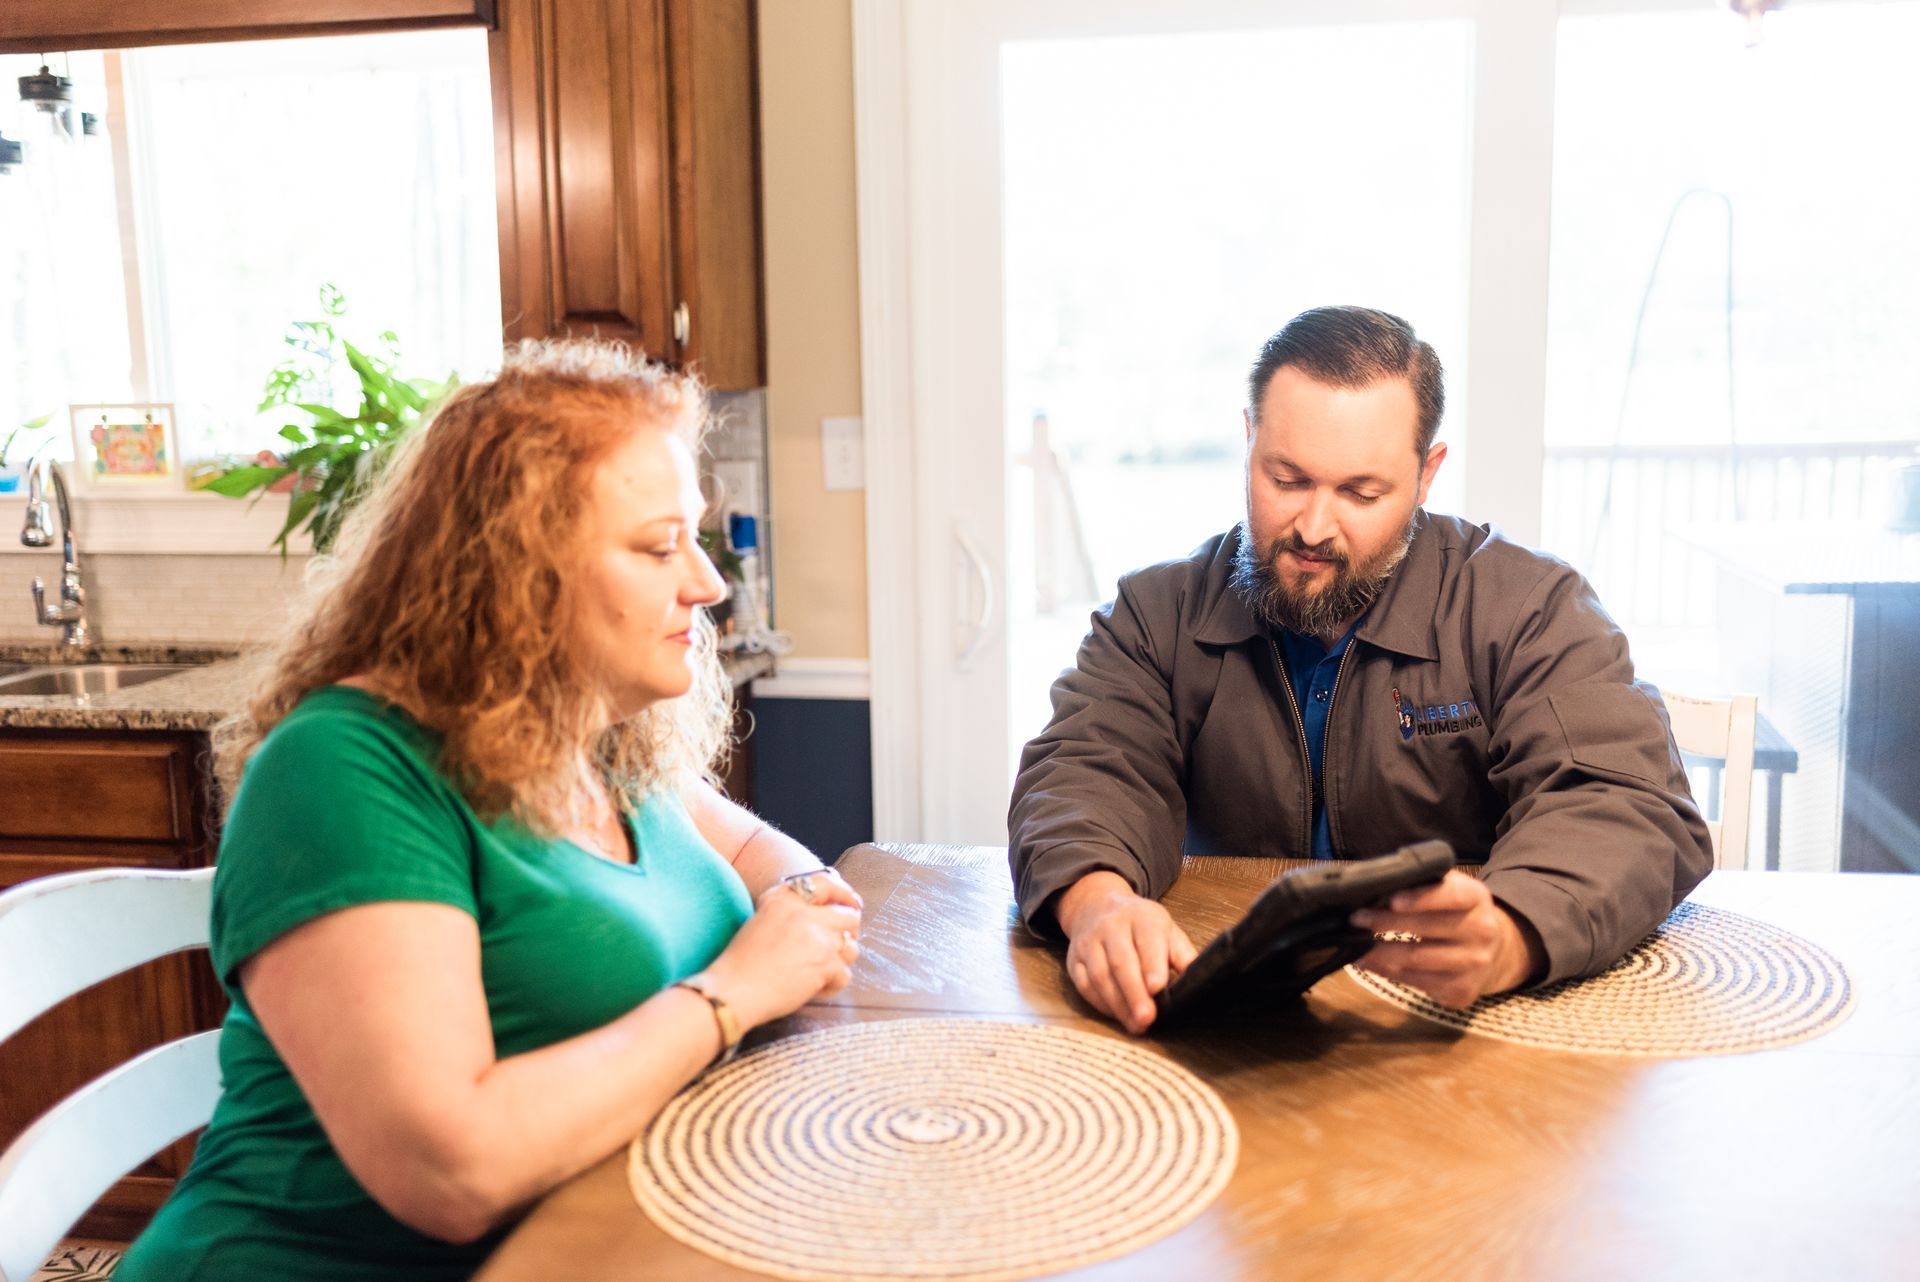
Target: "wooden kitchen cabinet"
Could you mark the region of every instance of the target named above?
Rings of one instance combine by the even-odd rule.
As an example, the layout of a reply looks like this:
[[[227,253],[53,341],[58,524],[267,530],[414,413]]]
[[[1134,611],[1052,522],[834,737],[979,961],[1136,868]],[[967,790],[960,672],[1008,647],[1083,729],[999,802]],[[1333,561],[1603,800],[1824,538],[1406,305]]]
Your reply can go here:
[[[216,825],[205,768],[207,741],[205,734],[168,732],[33,730],[0,730],[0,890],[39,876],[102,867],[140,866],[174,869],[204,867],[212,861]],[[0,1149],[46,1108],[86,1082],[154,1045],[219,1025],[226,1003],[203,950],[157,960],[92,988],[39,1017],[0,1047]],[[143,1227],[185,1169],[193,1148],[191,1138],[171,1146],[114,1186],[74,1231],[79,1236],[128,1240]],[[87,948],[89,927],[81,927],[70,941],[74,949]]]
[[[626,341],[656,358],[693,370],[717,390],[744,390],[765,385],[760,218],[755,0],[217,0],[132,5],[123,0],[0,0],[0,51],[33,52],[469,25],[489,26],[504,336],[508,339],[594,335]]]
[[[0,4],[0,52],[50,53],[57,51],[293,36],[312,36],[455,25],[492,25],[495,0],[168,0],[164,3],[130,3],[126,0],[7,0]]]
[[[624,340],[660,359],[696,369],[712,388],[735,391],[764,384],[759,219],[754,0],[500,0],[491,48],[504,327],[507,338],[596,335]]]

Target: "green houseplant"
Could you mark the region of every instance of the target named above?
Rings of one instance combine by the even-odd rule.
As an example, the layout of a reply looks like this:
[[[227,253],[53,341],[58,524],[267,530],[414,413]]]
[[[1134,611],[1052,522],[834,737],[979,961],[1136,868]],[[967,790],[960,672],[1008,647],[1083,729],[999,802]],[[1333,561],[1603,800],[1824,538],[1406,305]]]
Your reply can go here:
[[[346,516],[398,442],[419,424],[432,405],[459,382],[453,373],[439,381],[401,376],[398,338],[389,330],[378,335],[376,349],[367,351],[346,339],[335,326],[348,310],[342,291],[329,284],[320,288],[321,319],[293,322],[285,338],[293,353],[269,374],[258,410],[294,410],[310,421],[283,425],[278,433],[291,447],[278,462],[255,461],[225,469],[202,488],[230,497],[258,496],[292,477],[294,482],[287,518],[273,543],[286,557],[289,538],[304,528],[310,531],[315,552],[330,551]],[[359,405],[348,411],[331,404],[341,363],[351,370]]]
[[[726,534],[718,529],[702,528],[696,534],[702,550],[727,582],[730,593],[726,599],[707,607],[707,611],[717,630],[725,633],[732,615],[734,587],[744,579],[744,568],[740,557],[729,544]]]
[[[737,553],[731,548],[724,533],[716,529],[702,529],[698,531],[698,539],[704,552],[729,583],[737,583],[742,579],[744,572],[743,564]]]

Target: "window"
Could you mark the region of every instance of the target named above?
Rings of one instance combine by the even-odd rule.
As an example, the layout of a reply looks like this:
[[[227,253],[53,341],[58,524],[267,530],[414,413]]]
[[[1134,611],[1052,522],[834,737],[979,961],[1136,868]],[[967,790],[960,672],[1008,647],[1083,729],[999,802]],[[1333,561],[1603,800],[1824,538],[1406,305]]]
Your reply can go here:
[[[1631,638],[1642,674],[1681,692],[1755,692],[1788,773],[1754,840],[1787,867],[1832,868],[1837,838],[1845,868],[1903,868],[1920,798],[1890,755],[1911,731],[1901,696],[1875,684],[1883,660],[1912,645],[1913,557],[1889,529],[1896,471],[1920,446],[1913,352],[1920,347],[1920,257],[1912,252],[1913,210],[1920,205],[1920,158],[1909,137],[1920,99],[1907,65],[1920,34],[1920,3],[1800,4],[1766,17],[1763,42],[1748,48],[1727,16],[1707,9],[1562,17],[1558,37],[1543,544],[1587,572]],[[1855,609],[1844,579],[1887,578],[1870,608]]]
[[[136,395],[128,339],[126,294],[113,173],[113,141],[100,122],[107,121],[104,57],[96,53],[49,59],[51,71],[75,82],[75,110],[95,117],[95,133],[61,136],[75,113],[58,118],[23,104],[17,94],[17,78],[37,73],[41,59],[0,55],[0,135],[22,145],[21,163],[0,176],[0,441],[28,419],[51,415],[50,430],[38,439],[22,437],[15,444],[23,454],[45,439],[63,440],[68,402],[126,402]]]
[[[78,402],[152,400],[174,403],[185,457],[248,452],[274,444],[278,420],[254,412],[268,372],[288,354],[282,340],[290,322],[319,317],[321,286],[338,286],[348,302],[342,333],[369,344],[384,330],[398,334],[404,372],[438,378],[453,370],[472,378],[498,364],[501,335],[490,96],[484,32],[460,30],[159,48],[74,58],[71,73],[83,100],[101,105],[108,145],[85,148],[85,181],[55,184],[31,160],[0,180],[15,200],[0,268],[0,342],[22,354],[0,387],[0,423]],[[24,60],[0,59],[9,75]]]
[[[1010,43],[1001,59],[1010,535],[1009,577],[1015,751],[1047,718],[1049,688],[1122,573],[1182,553],[1230,526],[1243,511],[1245,378],[1262,341],[1301,309],[1329,301],[1360,301],[1408,316],[1448,359],[1453,386],[1464,386],[1472,28],[1466,21],[1448,20]],[[1433,506],[1457,504],[1457,470],[1443,469]],[[1443,436],[1457,445],[1464,417],[1454,408]]]

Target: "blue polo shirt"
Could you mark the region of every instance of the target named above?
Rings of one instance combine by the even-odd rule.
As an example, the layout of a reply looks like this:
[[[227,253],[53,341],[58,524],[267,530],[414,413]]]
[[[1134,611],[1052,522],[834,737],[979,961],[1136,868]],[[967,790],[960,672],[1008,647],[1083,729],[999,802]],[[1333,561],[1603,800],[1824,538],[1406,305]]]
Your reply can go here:
[[[1335,858],[1321,780],[1328,712],[1342,656],[1353,641],[1353,626],[1330,648],[1324,647],[1317,638],[1282,629],[1279,634],[1293,691],[1304,724],[1313,790],[1312,858],[1319,859]]]

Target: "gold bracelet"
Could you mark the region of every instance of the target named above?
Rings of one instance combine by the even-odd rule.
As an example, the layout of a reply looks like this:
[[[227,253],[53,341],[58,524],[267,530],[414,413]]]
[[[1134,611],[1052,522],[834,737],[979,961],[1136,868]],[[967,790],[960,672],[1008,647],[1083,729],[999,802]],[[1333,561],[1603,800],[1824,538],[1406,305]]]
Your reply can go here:
[[[698,976],[693,976],[675,982],[671,987],[684,988],[702,997],[711,1007],[721,1039],[721,1049],[707,1066],[708,1071],[728,1062],[737,1054],[742,1037],[742,1030],[738,1019],[730,1004],[712,990],[706,980]]]

